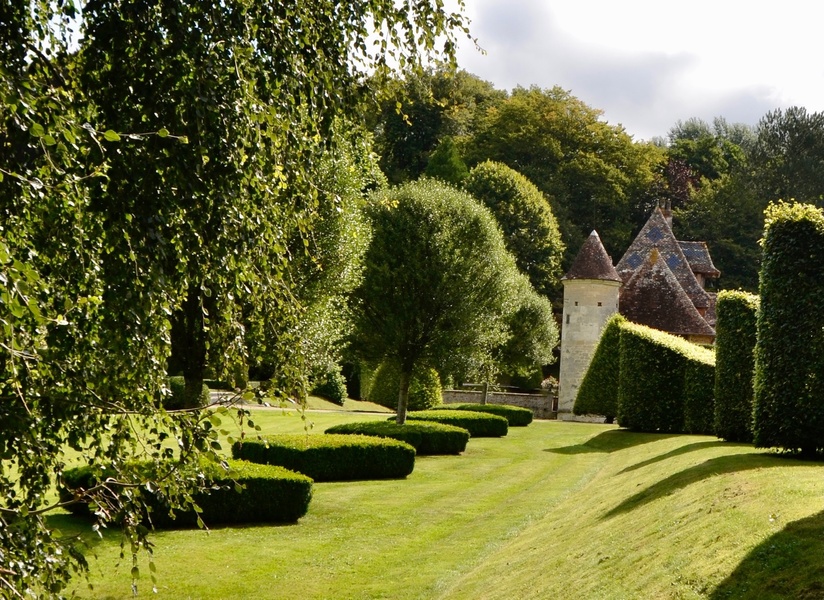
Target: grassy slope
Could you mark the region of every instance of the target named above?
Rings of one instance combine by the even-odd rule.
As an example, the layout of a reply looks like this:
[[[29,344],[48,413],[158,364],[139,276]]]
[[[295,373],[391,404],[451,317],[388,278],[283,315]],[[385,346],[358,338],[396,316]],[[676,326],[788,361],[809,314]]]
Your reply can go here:
[[[604,425],[537,422],[526,428],[513,428],[505,439],[473,439],[461,457],[422,457],[407,480],[317,484],[309,514],[294,526],[163,532],[155,535],[159,598],[708,598],[770,598],[800,597],[822,580],[821,498],[824,487],[820,466],[759,453],[747,446],[725,444],[708,437],[631,434]],[[94,593],[83,597],[122,598],[130,597],[129,559],[115,569],[120,541],[113,536],[94,546],[100,558],[93,566]],[[300,418],[283,416],[278,410],[255,415],[265,432],[303,429]],[[318,433],[335,421],[376,418],[371,415],[308,414]],[[141,593],[149,593],[148,567],[142,565]],[[810,554],[809,569],[800,564]]]

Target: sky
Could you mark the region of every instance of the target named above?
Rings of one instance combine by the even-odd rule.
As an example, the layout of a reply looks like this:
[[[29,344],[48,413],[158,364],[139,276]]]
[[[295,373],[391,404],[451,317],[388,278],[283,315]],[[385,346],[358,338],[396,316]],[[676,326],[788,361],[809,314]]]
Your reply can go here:
[[[726,0],[679,2],[668,0],[467,0],[465,13],[471,21],[470,31],[486,54],[481,54],[469,40],[460,44],[458,66],[504,89],[534,85],[547,89],[557,85],[603,113],[603,120],[622,127],[638,141],[665,135],[676,123],[696,116],[710,122],[714,117],[754,125],[770,110],[802,105],[809,111],[824,111],[824,4],[809,0],[784,0],[777,2]]]

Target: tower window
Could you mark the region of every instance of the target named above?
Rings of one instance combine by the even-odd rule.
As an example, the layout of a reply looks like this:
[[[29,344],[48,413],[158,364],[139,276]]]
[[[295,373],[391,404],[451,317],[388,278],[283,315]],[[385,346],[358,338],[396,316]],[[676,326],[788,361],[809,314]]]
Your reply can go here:
[[[598,302],[597,304],[599,308],[600,307],[602,306],[602,302]]]
[[[578,301],[575,301],[575,306],[578,306],[579,302],[578,304]]]
[[[566,324],[569,324],[570,322],[570,316],[568,313],[566,316]]]

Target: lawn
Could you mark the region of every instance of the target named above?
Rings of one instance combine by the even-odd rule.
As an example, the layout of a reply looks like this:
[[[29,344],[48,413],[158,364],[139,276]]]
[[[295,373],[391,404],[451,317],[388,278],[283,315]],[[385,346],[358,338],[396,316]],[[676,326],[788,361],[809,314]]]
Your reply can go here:
[[[421,599],[444,598],[819,598],[824,580],[823,467],[703,436],[634,434],[606,425],[538,421],[525,428],[511,428],[507,438],[472,439],[462,456],[418,457],[414,472],[405,480],[316,484],[310,511],[297,525],[158,532],[154,534],[157,592],[154,596],[147,563],[141,562],[140,596],[179,599],[240,598]],[[93,545],[92,592],[80,584],[77,591],[82,598],[131,598],[130,558],[119,560],[120,538],[112,532]],[[275,410],[258,410],[254,418],[266,432],[303,430],[302,418]],[[376,415],[325,411],[306,413],[314,435],[335,422],[383,418]],[[54,517],[54,525],[74,529],[68,517]]]

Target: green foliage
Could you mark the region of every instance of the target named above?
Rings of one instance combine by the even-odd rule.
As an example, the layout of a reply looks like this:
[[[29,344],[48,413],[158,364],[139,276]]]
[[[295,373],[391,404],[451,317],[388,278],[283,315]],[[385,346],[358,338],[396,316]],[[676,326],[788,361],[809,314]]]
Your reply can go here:
[[[321,374],[314,378],[311,390],[311,394],[324,398],[342,406],[347,397],[347,391],[346,382],[337,365],[329,365],[328,369],[324,370]]]
[[[577,415],[595,414],[605,416],[610,423],[614,420],[618,410],[618,393],[620,381],[620,366],[621,348],[620,343],[622,326],[627,322],[625,318],[616,313],[605,324],[598,343],[587,371],[584,376],[575,399],[573,413]]]
[[[776,203],[770,206],[766,213],[760,292],[760,307],[757,319],[757,342],[755,352],[754,413],[753,430],[755,444],[759,447],[778,447],[810,453],[824,448],[824,325],[824,312],[819,309],[824,286],[824,214],[821,209],[805,204]]]
[[[714,392],[716,372],[716,356],[711,352],[705,353],[696,353],[694,357],[686,361],[684,371],[684,429],[685,433],[715,435],[715,409]]]
[[[686,371],[688,362],[714,363],[712,352],[678,337],[643,326],[631,323],[621,325],[620,344],[620,381],[618,393],[617,419],[620,426],[639,431],[679,433],[685,431]],[[694,402],[706,401],[705,392],[712,389],[711,382],[713,378],[700,370],[696,373],[691,373],[689,382],[691,398]],[[700,424],[701,410],[693,409],[696,424]]]
[[[461,410],[492,414],[506,418],[510,427],[519,427],[529,425],[533,419],[533,415],[532,411],[526,408],[507,405],[493,404],[460,403],[458,404],[450,404],[445,407],[449,410]]]
[[[414,446],[417,456],[431,455],[459,454],[464,451],[470,436],[468,431],[460,427],[434,422],[414,422],[408,421],[402,425],[394,422],[380,421],[344,423],[325,429],[326,434],[356,434],[396,439]]]
[[[413,370],[409,386],[408,399],[408,410],[425,410],[440,405],[442,401],[442,389],[438,373],[431,367],[418,366]],[[373,374],[367,400],[393,410],[397,410],[400,386],[400,368],[392,360],[383,362]]]
[[[206,525],[249,523],[293,523],[306,514],[312,495],[312,479],[281,467],[257,464],[240,460],[230,460],[226,463],[228,470],[216,465],[206,466],[205,477],[199,489],[193,493],[192,499],[199,509],[173,510],[161,495],[148,493],[146,503],[148,512],[144,522],[156,528],[185,527],[197,526],[199,518]],[[70,468],[63,473],[60,492],[61,500],[68,501],[75,497],[79,488],[85,489],[102,485],[112,494],[116,493],[117,485],[107,479],[115,474],[111,471],[99,476],[88,466]],[[66,505],[73,514],[88,516],[101,506],[92,507],[85,502]],[[144,464],[137,467],[151,477],[164,472],[164,466]]]
[[[504,164],[487,161],[474,167],[464,183],[464,189],[491,210],[504,233],[507,248],[515,257],[518,268],[525,274],[536,291],[548,296],[557,291],[564,251],[564,247],[555,217],[545,197],[534,184],[522,175]]]
[[[508,434],[508,420],[504,417],[486,413],[463,410],[436,409],[424,411],[416,411],[408,413],[408,419],[415,421],[432,421],[462,428],[468,430],[471,437],[502,437]]]
[[[370,127],[374,132],[381,166],[391,182],[395,184],[417,179],[423,174],[433,153],[445,137],[460,138],[471,134],[487,108],[495,105],[506,97],[506,92],[494,89],[492,84],[464,71],[455,71],[441,67],[419,73],[405,72],[401,78],[388,81],[383,96],[374,114],[369,117]]]
[[[715,432],[718,437],[731,442],[752,442],[754,354],[756,343],[756,328],[759,300],[757,296],[742,291],[723,291],[718,294],[716,308],[716,370],[714,394],[715,398]]]
[[[425,169],[424,174],[428,177],[434,178],[456,186],[460,185],[463,180],[468,176],[469,171],[466,165],[462,159],[455,143],[451,136],[446,136],[441,141],[435,150],[431,155]]]
[[[622,127],[609,124],[601,120],[601,113],[559,87],[544,90],[535,86],[528,88],[516,87],[507,99],[484,113],[479,122],[475,135],[462,140],[463,154],[470,167],[487,160],[504,163],[528,178],[549,199],[567,249],[566,259],[571,260],[591,231],[596,228],[611,256],[620,256],[630,243],[632,235],[648,216],[650,205],[654,203],[653,188],[665,158],[663,150],[651,144],[634,142]]]
[[[240,0],[211,3],[150,0],[48,1],[4,2],[0,42],[0,270],[0,399],[0,489],[9,491],[0,509],[0,595],[60,597],[73,573],[87,566],[74,538],[63,538],[48,527],[44,515],[56,508],[50,490],[75,451],[98,472],[109,467],[127,484],[115,498],[133,518],[123,519],[128,553],[151,547],[138,520],[143,499],[129,490],[150,486],[161,491],[175,509],[187,505],[194,480],[181,474],[204,454],[218,462],[220,409],[173,415],[155,409],[165,382],[171,343],[194,397],[209,366],[215,377],[240,385],[246,369],[246,334],[257,327],[271,363],[279,366],[283,394],[302,389],[305,353],[293,336],[303,311],[293,285],[291,244],[310,249],[315,217],[331,198],[319,192],[319,159],[333,151],[329,133],[337,119],[356,114],[368,76],[379,82],[395,64],[419,73],[422,62],[453,57],[456,33],[465,30],[463,17],[435,4],[300,2],[264,3]],[[150,482],[125,467],[134,460],[175,460],[182,469]],[[103,527],[114,512],[98,514]]]
[[[195,408],[206,406],[210,403],[210,391],[208,387],[204,382],[201,387],[201,392],[194,398],[187,398],[186,392],[185,379],[181,376],[170,376],[168,382],[170,395],[164,397],[162,403],[167,410],[175,410]]]
[[[447,372],[449,366],[474,359],[481,361],[491,356],[492,349],[507,340],[506,320],[518,304],[514,294],[518,271],[491,213],[465,193],[433,180],[423,180],[377,194],[367,208],[373,231],[373,238],[365,257],[364,280],[354,293],[355,325],[350,348],[362,361],[378,363],[388,359],[399,365],[401,376],[399,418],[404,420],[410,375],[417,364],[429,364]]]
[[[256,440],[237,441],[232,447],[233,457],[257,463],[279,465],[304,474],[319,482],[398,478],[404,478],[413,471],[415,459],[415,448],[399,440],[358,435],[318,435],[284,434],[264,437]]]

